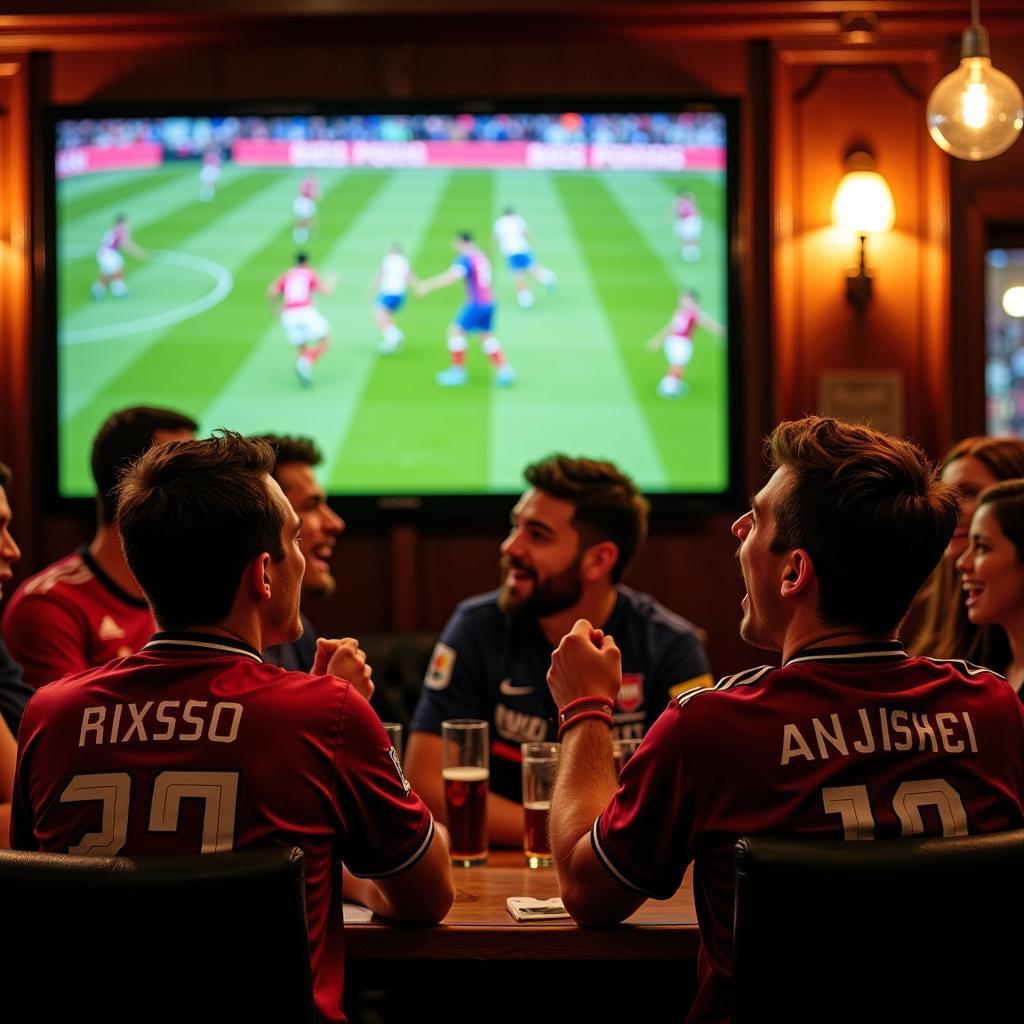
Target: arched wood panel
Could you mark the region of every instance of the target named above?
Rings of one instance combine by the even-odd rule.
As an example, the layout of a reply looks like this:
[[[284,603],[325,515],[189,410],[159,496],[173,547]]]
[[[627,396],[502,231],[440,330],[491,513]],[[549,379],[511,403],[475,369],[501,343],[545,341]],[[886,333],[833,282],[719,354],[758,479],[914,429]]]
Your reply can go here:
[[[781,49],[776,54],[773,152],[775,172],[775,345],[777,380],[775,415],[786,418],[817,410],[819,377],[826,370],[896,369],[903,374],[907,432],[932,449],[944,445],[948,415],[948,188],[942,153],[930,141],[924,125],[924,107],[939,66],[934,50],[872,50],[859,53]],[[858,315],[845,298],[845,274],[856,262],[856,240],[831,226],[830,207],[848,153],[855,148],[868,148],[893,192],[897,220],[893,232],[868,239],[868,263],[874,277],[874,296],[864,315]]]

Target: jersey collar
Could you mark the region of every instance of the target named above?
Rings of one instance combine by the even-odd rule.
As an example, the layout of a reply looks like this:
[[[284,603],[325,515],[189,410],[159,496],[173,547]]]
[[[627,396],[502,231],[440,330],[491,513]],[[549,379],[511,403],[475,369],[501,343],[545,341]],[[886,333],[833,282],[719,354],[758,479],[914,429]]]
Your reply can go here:
[[[881,661],[888,660],[892,661],[907,660],[907,655],[901,641],[893,640],[869,644],[838,646],[825,646],[805,648],[785,662],[785,667],[799,662],[822,661],[848,662]]]
[[[121,587],[103,570],[89,551],[88,545],[84,544],[78,549],[79,556],[100,584],[122,602],[133,607],[142,608],[147,608],[148,604],[146,600],[130,594]]]
[[[155,633],[144,647],[143,651],[165,650],[172,649],[186,651],[205,651],[236,654],[248,657],[259,663],[264,663],[261,653],[243,641],[233,638],[205,633],[182,631],[164,631]]]

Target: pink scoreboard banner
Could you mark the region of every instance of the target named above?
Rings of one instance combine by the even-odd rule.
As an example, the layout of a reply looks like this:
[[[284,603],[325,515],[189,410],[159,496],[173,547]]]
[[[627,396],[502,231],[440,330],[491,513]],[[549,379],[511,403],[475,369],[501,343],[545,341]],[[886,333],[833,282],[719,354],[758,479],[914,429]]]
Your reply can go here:
[[[657,144],[643,145],[621,144],[557,144],[515,141],[422,141],[400,142],[331,140],[295,141],[264,139],[236,140],[232,146],[232,161],[239,165],[314,168],[366,167],[373,168],[513,168],[533,170],[597,170],[667,172],[690,170],[724,171],[727,165],[724,147]]]
[[[142,142],[123,146],[86,146],[60,150],[56,156],[56,175],[58,179],[105,171],[152,168],[162,165],[164,150],[160,143]]]

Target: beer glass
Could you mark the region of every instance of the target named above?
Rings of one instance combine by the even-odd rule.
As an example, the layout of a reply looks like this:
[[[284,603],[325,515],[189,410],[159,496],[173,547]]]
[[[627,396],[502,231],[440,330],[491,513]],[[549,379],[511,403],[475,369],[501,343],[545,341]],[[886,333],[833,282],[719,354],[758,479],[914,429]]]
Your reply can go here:
[[[389,722],[382,722],[382,727],[388,736],[400,762],[402,761],[403,751],[403,729],[401,723]]]
[[[642,742],[642,738],[638,737],[624,739],[617,739],[613,740],[613,754],[616,777],[620,775],[622,770],[636,751]]]
[[[448,824],[451,840],[451,857],[453,865],[467,867],[485,863],[488,855],[487,804],[489,785],[489,747],[488,724],[485,720],[455,719],[442,722],[443,756],[443,775]]]
[[[559,743],[549,742],[534,742],[521,744],[524,821],[524,851],[527,864],[531,868],[547,867],[552,864],[549,837],[549,810],[561,748]]]

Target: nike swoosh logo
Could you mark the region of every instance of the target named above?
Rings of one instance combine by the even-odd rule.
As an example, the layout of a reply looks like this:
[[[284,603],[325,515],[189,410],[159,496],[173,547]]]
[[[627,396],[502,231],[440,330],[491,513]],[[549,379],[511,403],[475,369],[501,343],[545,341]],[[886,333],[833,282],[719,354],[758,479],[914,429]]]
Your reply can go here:
[[[508,696],[518,696],[532,694],[536,687],[521,687],[513,685],[510,678],[505,678],[500,684],[499,689],[502,694]]]

